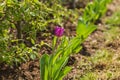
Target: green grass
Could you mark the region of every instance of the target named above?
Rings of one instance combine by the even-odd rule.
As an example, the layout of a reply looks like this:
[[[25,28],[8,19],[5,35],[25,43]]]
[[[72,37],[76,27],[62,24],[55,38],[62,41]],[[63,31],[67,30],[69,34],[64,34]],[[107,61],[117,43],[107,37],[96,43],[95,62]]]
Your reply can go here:
[[[97,75],[95,73],[91,72],[90,72],[86,74],[81,77],[80,80],[96,80],[97,79]]]
[[[120,24],[120,10],[118,11],[115,12],[115,14],[114,12],[112,16],[106,17],[104,21],[107,25],[107,29],[108,28],[104,33],[104,37],[107,44],[114,42],[116,40],[120,40],[120,26],[119,28]]]
[[[108,31],[107,29],[104,33],[104,37],[107,44],[108,43],[112,42],[117,39],[120,39],[120,27],[115,26],[110,26]]]
[[[106,24],[113,25],[120,25],[120,9],[118,12],[117,10],[114,14],[113,12],[113,15],[105,19]]]
[[[99,80],[97,79],[104,80],[110,80],[115,79],[119,77],[120,77],[120,54],[115,55],[117,54],[111,52],[111,51],[105,49],[99,50],[91,57],[87,57],[85,59],[87,60],[82,60],[80,65],[79,68],[81,69],[85,68],[82,75],[81,73],[79,79],[76,80]]]

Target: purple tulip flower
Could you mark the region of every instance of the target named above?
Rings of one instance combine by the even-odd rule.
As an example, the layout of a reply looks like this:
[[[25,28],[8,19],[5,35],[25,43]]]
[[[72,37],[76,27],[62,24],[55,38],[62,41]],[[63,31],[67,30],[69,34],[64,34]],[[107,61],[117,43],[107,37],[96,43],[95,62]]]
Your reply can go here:
[[[57,26],[56,27],[54,33],[56,36],[61,37],[62,36],[64,32],[64,28]]]

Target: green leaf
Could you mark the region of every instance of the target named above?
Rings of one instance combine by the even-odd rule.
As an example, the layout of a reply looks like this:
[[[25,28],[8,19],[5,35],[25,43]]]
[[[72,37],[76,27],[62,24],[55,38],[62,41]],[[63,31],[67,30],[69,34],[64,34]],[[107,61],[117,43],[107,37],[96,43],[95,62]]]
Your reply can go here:
[[[40,74],[41,80],[48,80],[48,69],[49,63],[48,65],[49,59],[49,55],[47,54],[45,54],[41,57],[40,62]]]
[[[59,59],[60,54],[64,51],[61,49],[59,49],[54,55],[53,59],[52,60],[53,65],[56,61],[58,57]]]
[[[58,37],[54,36],[52,44],[53,47],[52,48],[54,49],[56,44],[57,38]]]
[[[33,40],[31,37],[31,43],[34,44],[35,44],[34,38]]]
[[[88,25],[84,35],[82,36],[85,38],[87,38],[92,32],[96,30],[97,27],[95,25],[91,24],[89,25]]]
[[[30,54],[30,58],[34,60],[36,57],[37,56],[33,53],[34,54]]]
[[[53,71],[54,79],[56,80],[58,76],[59,78],[59,74],[62,74],[60,73],[62,70],[62,68],[64,68],[68,61],[68,57],[61,57],[58,61],[57,60],[55,64],[56,64],[54,67],[54,73]]]
[[[77,46],[73,51],[74,53],[78,53],[82,48],[82,46]]]
[[[83,35],[85,32],[86,28],[86,24],[83,23],[81,19],[80,21],[79,19],[78,24],[76,31],[77,35]]]
[[[71,70],[73,68],[66,66],[60,73],[58,78],[54,80],[63,80],[63,77],[67,75]]]
[[[78,36],[82,36],[81,37],[85,38],[96,29],[96,26],[92,24],[88,24],[90,25],[84,24],[80,19],[78,22],[77,30],[76,31]]]

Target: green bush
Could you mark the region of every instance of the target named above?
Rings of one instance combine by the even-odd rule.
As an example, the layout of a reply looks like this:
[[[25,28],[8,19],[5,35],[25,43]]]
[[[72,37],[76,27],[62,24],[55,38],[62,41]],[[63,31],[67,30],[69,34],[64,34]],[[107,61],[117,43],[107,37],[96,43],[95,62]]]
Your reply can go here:
[[[4,0],[0,2],[0,45],[0,63],[5,62],[9,64],[12,64],[13,62],[18,63],[24,61],[30,60],[30,55],[35,56],[37,51],[32,48],[33,47],[35,48],[36,39],[36,35],[38,31],[40,31],[45,30],[48,25],[52,23],[60,25],[62,25],[63,17],[66,18],[68,18],[69,14],[72,14],[72,12],[67,10],[67,9],[63,7],[59,4],[59,0],[53,0],[52,2],[50,1],[44,2],[37,0]],[[24,44],[25,41],[29,40],[30,40],[30,43]],[[27,44],[32,44],[32,47],[31,47],[28,47]],[[29,51],[30,49],[30,53]],[[28,57],[25,57],[26,56]]]

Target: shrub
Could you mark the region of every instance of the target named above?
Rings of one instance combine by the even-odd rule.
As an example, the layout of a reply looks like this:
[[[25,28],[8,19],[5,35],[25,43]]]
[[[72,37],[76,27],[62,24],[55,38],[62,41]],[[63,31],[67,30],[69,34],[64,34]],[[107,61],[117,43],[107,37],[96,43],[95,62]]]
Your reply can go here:
[[[68,14],[70,14],[72,13],[65,8],[60,5],[58,1],[54,0],[51,4],[51,1],[47,2],[48,3],[37,0],[4,0],[0,2],[0,44],[1,42],[0,49],[0,56],[1,60],[0,62],[5,62],[11,64],[13,63],[11,62],[20,62],[29,60],[30,55],[36,55],[33,53],[38,51],[31,48],[36,46],[36,35],[38,31],[40,31],[45,30],[47,26],[51,23],[57,24],[61,25],[63,18],[64,17],[68,18]],[[27,44],[30,44],[33,46],[28,47],[26,43],[25,45],[24,42],[29,40],[31,41]],[[30,49],[30,53],[29,51]],[[26,56],[28,57],[25,57]]]

